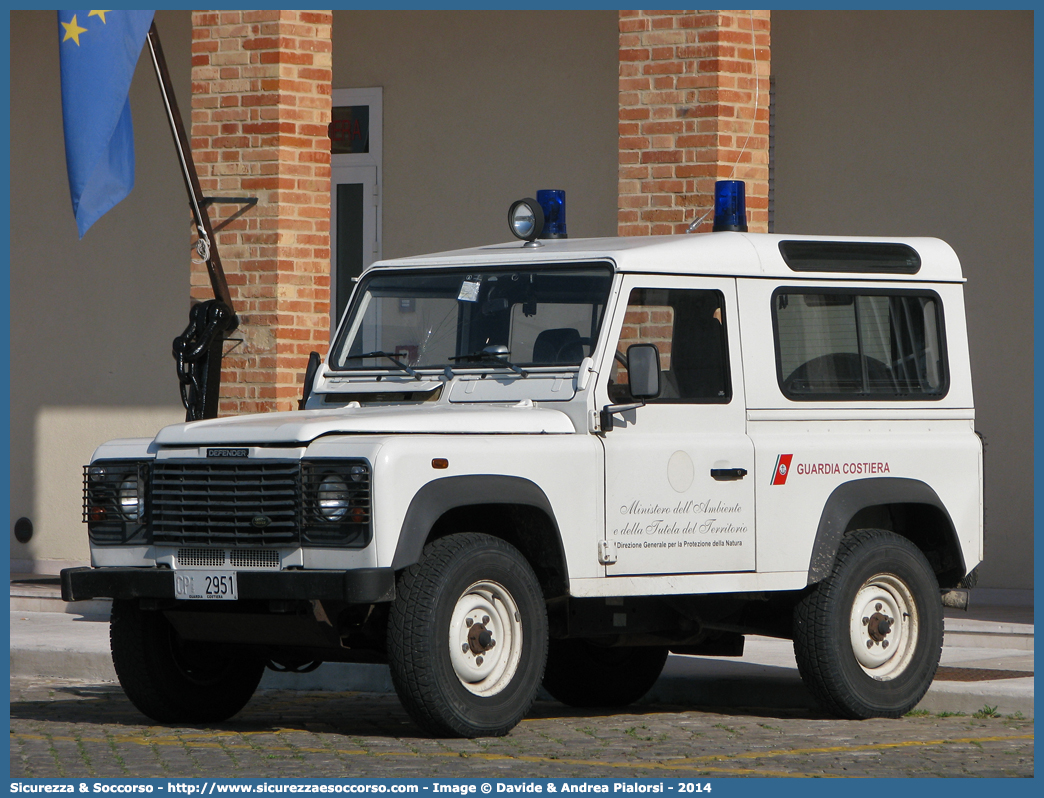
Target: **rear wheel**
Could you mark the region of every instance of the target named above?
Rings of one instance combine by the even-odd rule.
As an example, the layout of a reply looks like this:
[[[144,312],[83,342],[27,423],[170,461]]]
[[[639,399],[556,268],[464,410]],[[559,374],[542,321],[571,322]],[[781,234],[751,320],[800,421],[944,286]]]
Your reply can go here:
[[[110,644],[113,663],[122,688],[135,707],[149,718],[162,723],[207,723],[224,721],[239,712],[253,695],[264,671],[264,665],[259,658],[233,648],[216,644],[182,640],[161,612],[142,610],[136,600],[113,600],[110,627]]]
[[[505,735],[524,717],[534,701],[544,669],[547,647],[547,618],[540,586],[526,559],[512,546],[490,535],[467,533],[444,537],[426,546],[419,562],[402,572],[389,614],[387,648],[393,683],[402,703],[414,721],[426,731],[439,736],[472,737]]]
[[[624,707],[639,699],[649,691],[660,676],[668,655],[668,648],[660,646],[632,647],[606,647],[581,639],[556,639],[550,641],[548,657],[543,684],[545,688],[554,698],[570,706],[587,708],[598,707]]]
[[[943,632],[942,611],[937,580],[924,555],[908,540],[892,532],[880,530],[859,530],[842,539],[833,572],[798,603],[794,618],[794,647],[799,671],[807,687],[824,707],[845,718],[898,717],[915,707],[930,686],[940,659]]]

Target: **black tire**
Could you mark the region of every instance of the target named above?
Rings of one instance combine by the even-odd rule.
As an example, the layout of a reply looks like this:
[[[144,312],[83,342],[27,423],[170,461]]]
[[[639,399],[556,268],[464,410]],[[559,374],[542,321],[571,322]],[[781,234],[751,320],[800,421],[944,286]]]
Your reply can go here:
[[[264,671],[264,663],[257,657],[218,644],[183,641],[160,611],[143,611],[136,600],[113,600],[110,627],[110,644],[113,663],[122,688],[134,706],[146,716],[160,723],[214,723],[226,720],[240,711],[253,695]]]
[[[532,568],[516,548],[501,540],[484,534],[466,533],[444,537],[426,546],[419,562],[399,574],[395,599],[390,608],[387,635],[387,648],[392,680],[400,700],[413,720],[425,731],[436,736],[453,737],[502,736],[519,723],[531,707],[542,678],[547,652],[547,617],[540,586]]]
[[[824,708],[844,718],[899,717],[913,709],[929,688],[939,663],[943,634],[942,610],[936,576],[921,551],[908,540],[890,531],[861,529],[842,538],[832,573],[798,602],[794,616],[794,648],[799,671],[806,686]]]
[[[604,647],[582,639],[556,639],[550,641],[543,686],[554,698],[569,706],[585,708],[603,707],[607,708],[624,707],[638,700],[650,690],[660,676],[668,655],[668,647],[658,646],[626,647]]]

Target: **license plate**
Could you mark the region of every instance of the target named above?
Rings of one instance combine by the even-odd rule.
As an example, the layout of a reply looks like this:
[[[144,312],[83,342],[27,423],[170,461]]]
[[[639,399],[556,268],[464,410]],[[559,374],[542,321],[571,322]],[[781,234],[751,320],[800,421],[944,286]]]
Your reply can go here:
[[[228,571],[191,570],[175,572],[175,598],[190,600],[238,600],[238,593],[236,573]]]

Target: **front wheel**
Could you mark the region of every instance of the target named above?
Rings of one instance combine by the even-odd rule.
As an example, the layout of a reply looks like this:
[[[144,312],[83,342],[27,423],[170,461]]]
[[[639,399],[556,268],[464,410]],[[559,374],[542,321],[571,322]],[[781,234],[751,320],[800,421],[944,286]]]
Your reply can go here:
[[[826,709],[847,718],[900,717],[917,705],[930,686],[940,659],[943,634],[942,610],[936,577],[924,556],[912,542],[890,531],[861,529],[844,537],[840,544],[834,571],[796,605],[794,620],[794,647],[799,671],[807,687]]]
[[[543,674],[547,649],[547,619],[541,589],[532,568],[517,549],[503,541],[485,534],[465,533],[444,537],[426,546],[419,561],[399,576],[395,598],[389,613],[387,648],[393,684],[407,712],[422,729],[437,736],[470,737],[504,735],[520,722],[533,703]]]
[[[264,672],[264,663],[258,658],[231,647],[183,640],[176,632],[162,612],[142,610],[136,600],[113,600],[110,627],[110,642],[113,664],[123,690],[134,706],[146,716],[161,723],[210,723],[225,721],[240,711],[251,698]]]

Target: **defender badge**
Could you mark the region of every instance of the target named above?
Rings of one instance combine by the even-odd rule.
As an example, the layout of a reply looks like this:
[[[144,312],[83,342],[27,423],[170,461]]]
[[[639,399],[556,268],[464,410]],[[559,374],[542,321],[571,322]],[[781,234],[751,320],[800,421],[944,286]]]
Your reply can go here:
[[[248,457],[249,453],[249,449],[245,448],[207,448],[207,458],[216,457]]]

